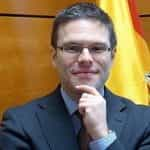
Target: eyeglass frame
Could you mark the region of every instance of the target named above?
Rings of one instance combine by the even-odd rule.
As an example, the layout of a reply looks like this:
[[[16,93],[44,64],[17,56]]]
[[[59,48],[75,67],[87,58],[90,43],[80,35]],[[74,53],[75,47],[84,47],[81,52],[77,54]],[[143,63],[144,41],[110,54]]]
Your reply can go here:
[[[65,47],[65,44],[61,46],[57,46],[56,49],[58,48],[59,49],[64,52],[68,53],[69,54],[77,54],[77,55],[82,53],[83,51],[83,49],[87,48],[85,49],[89,49],[87,50],[91,53],[90,54],[94,55],[99,54],[101,54],[107,51],[111,51],[111,48],[110,48],[105,45],[102,45],[106,47],[102,50],[99,49],[97,52],[95,49],[95,51],[91,49],[94,47],[95,46],[96,48],[97,45],[93,45],[93,46],[92,48],[92,46],[92,45],[89,46],[82,46],[82,44],[76,44],[72,43],[71,42],[72,46],[76,46],[79,48],[75,50],[71,49],[73,50],[70,49],[70,52],[68,48],[68,51]],[[102,44],[101,42],[100,44]]]

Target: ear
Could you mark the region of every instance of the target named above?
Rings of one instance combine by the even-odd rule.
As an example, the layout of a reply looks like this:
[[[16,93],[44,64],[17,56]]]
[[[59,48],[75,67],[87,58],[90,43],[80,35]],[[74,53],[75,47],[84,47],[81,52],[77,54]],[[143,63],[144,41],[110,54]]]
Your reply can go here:
[[[111,56],[113,60],[116,54],[116,48],[114,48],[113,50],[112,48],[111,55]]]
[[[51,55],[52,65],[55,67],[56,66],[56,62],[57,50],[53,47],[49,48],[51,49]]]

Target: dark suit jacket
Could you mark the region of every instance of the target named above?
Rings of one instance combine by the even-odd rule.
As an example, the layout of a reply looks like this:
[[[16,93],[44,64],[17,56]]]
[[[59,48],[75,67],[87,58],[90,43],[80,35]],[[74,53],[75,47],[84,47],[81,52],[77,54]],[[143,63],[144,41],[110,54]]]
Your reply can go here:
[[[50,95],[46,96],[20,107],[14,108],[7,111],[4,115],[0,132],[0,150],[79,150],[76,137],[74,132],[72,123],[66,108],[63,101],[60,92],[59,87],[55,92]],[[150,108],[142,106],[138,106],[134,104],[126,99],[117,96],[113,94],[109,91],[105,89],[105,98],[107,102],[107,115],[109,128],[115,131],[117,135],[117,139],[107,150],[150,150]]]

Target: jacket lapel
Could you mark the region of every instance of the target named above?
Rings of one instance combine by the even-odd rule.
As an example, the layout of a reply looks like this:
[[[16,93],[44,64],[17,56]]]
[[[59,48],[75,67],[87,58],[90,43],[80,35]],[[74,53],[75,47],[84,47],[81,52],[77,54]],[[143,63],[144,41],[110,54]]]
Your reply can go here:
[[[37,114],[37,116],[41,126],[41,128],[45,136],[47,142],[52,150],[78,150],[78,147],[76,137],[73,128],[71,120],[71,118],[68,113],[66,109],[59,90],[57,90],[52,96],[48,97],[47,98],[47,104],[40,103],[39,106],[40,109],[38,109]]]
[[[107,113],[108,125],[110,129],[115,131],[117,135],[118,139],[119,138],[124,125],[125,125],[125,124],[127,117],[127,110],[126,112],[127,107],[125,103],[119,99],[121,99],[121,98],[113,94],[107,89],[105,89],[105,96],[104,96],[107,102]]]
[[[41,128],[45,137],[47,142],[52,150],[79,150],[75,134],[73,128],[71,120],[71,118],[68,113],[65,107],[65,105],[62,98],[59,89],[59,87],[52,96],[48,96],[44,98],[43,102],[40,102],[38,106],[37,117],[40,123]],[[107,89],[105,89],[105,94],[104,96],[107,102],[107,111],[108,125],[110,129],[115,131],[119,139],[122,130],[127,118],[126,104],[121,101],[120,97],[116,96],[113,94]]]

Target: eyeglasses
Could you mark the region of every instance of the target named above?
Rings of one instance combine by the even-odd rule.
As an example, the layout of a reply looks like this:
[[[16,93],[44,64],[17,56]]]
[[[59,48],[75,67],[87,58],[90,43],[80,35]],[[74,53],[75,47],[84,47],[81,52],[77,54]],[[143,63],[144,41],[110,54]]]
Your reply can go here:
[[[107,51],[108,51],[112,50],[109,48],[104,44],[94,44],[86,46],[84,46],[80,44],[66,44],[62,46],[58,46],[57,48],[58,48],[64,52],[70,54],[81,54],[84,48],[87,48],[91,54],[101,54]]]

